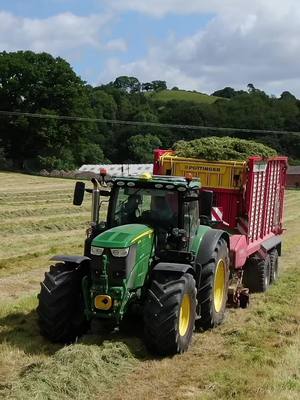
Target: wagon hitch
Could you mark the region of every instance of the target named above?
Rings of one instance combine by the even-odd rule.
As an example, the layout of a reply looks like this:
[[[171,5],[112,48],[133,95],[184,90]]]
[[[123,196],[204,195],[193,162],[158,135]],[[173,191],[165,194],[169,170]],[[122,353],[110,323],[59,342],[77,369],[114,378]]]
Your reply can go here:
[[[227,303],[228,307],[232,307],[236,308],[240,307],[242,308],[246,308],[248,307],[250,302],[249,289],[244,287],[242,281],[243,275],[243,271],[241,270],[236,272],[235,272],[233,277],[230,282],[230,284],[228,290],[228,296]]]

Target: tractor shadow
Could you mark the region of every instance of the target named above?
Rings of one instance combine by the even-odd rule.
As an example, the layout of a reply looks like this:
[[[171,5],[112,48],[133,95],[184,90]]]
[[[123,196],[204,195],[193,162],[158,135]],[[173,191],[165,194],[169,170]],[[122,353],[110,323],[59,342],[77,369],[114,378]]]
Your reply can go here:
[[[37,319],[37,314],[35,310],[28,312],[19,311],[14,313],[9,314],[0,319],[0,344],[7,344],[19,349],[29,355],[52,355],[65,346],[62,344],[53,344],[42,336],[39,329]],[[125,344],[134,357],[142,361],[145,360],[159,359],[162,357],[155,356],[148,352],[143,339],[143,325],[141,319],[132,318],[121,325],[120,329],[110,330],[106,327],[102,326],[100,321],[93,321],[90,329],[85,335],[78,339],[77,343],[85,345],[96,345],[100,346],[107,341],[114,343],[120,342]]]
[[[50,343],[41,336],[37,322],[37,315],[35,310],[33,310],[28,313],[20,311],[11,313],[0,319],[0,344],[4,343],[19,349],[29,355],[51,355],[63,347],[62,345]]]

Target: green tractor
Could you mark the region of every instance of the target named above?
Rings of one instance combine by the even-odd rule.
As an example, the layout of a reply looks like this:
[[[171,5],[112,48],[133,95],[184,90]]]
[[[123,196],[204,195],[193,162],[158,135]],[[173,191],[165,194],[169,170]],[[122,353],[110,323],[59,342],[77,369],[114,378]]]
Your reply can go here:
[[[103,326],[119,327],[126,317],[135,313],[143,319],[145,343],[152,353],[167,355],[184,352],[190,344],[194,329],[209,329],[221,323],[224,317],[229,281],[229,237],[226,232],[212,228],[204,215],[209,213],[212,201],[212,192],[200,192],[200,182],[191,178],[155,176],[144,174],[140,176],[114,177],[100,180],[92,179],[93,189],[86,189],[84,183],[77,181],[74,194],[74,205],[81,205],[85,191],[92,193],[92,220],[85,243],[84,256],[56,256],[51,259],[57,261],[45,275],[39,296],[38,319],[41,332],[45,337],[54,342],[70,343],[88,330],[91,320],[98,319]],[[104,197],[109,197],[106,222],[99,222],[99,211]]]

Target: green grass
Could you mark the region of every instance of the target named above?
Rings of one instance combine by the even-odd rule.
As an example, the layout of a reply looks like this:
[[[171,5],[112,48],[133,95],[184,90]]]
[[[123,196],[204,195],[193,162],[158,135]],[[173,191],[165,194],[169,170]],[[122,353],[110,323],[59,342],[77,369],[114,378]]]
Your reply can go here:
[[[182,101],[186,101],[198,103],[213,104],[216,100],[221,99],[221,98],[213,96],[209,96],[209,95],[198,92],[187,91],[183,90],[163,90],[161,91],[160,91],[149,94],[150,95],[152,100],[163,101],[165,102],[173,100]]]
[[[51,344],[42,338],[37,328],[36,314],[34,310],[37,304],[36,296],[23,298],[14,304],[3,301],[0,314],[0,352],[1,356],[0,373],[0,397],[17,400],[30,399],[42,400],[47,399],[51,400],[62,399],[89,399],[108,390],[113,386],[115,381],[119,381],[123,375],[132,371],[136,364],[137,360],[127,344],[117,339],[107,340],[99,335],[88,335],[79,344],[68,346],[61,346]]]
[[[73,207],[72,201],[74,186],[74,181],[66,179],[46,178],[21,174],[5,173],[0,173],[0,229],[1,235],[0,260],[0,277],[8,276],[13,273],[19,273],[35,269],[47,270],[50,256],[59,253],[74,253],[82,254],[83,244],[85,233],[90,217],[90,203],[89,194],[81,207]]]
[[[98,324],[93,324],[92,330],[74,345],[64,347],[47,341],[39,334],[35,309],[37,304],[36,294],[44,271],[48,269],[48,257],[57,253],[81,253],[84,234],[84,221],[89,219],[89,201],[81,208],[74,208],[70,203],[73,187],[73,181],[0,173],[0,197],[3,201],[0,210],[1,215],[0,226],[2,243],[0,257],[0,398],[6,399],[67,400],[97,400],[101,399],[120,400],[143,399],[204,400],[258,399],[265,400],[298,400],[300,396],[300,276],[299,272],[300,256],[300,217],[299,213],[300,191],[288,191],[286,195],[286,232],[284,240],[283,256],[280,264],[281,276],[278,282],[266,293],[251,296],[251,306],[247,310],[229,309],[224,324],[214,330],[195,334],[193,344],[187,353],[170,358],[160,359],[153,358],[146,350],[143,342],[141,325],[132,326],[127,333],[121,332],[106,335]],[[36,193],[36,204],[32,195],[27,188]],[[47,197],[54,203],[42,204]],[[77,221],[79,228],[74,229]],[[30,201],[23,202],[24,197]]]

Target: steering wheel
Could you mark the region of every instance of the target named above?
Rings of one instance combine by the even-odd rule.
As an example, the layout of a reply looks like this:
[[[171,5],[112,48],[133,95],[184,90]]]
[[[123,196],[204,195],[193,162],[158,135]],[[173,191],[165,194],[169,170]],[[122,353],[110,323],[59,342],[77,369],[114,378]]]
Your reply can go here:
[[[175,226],[171,225],[169,220],[164,220],[159,217],[159,215],[155,216],[153,216],[152,212],[148,210],[143,212],[142,213],[139,217],[138,216],[139,222],[148,224],[153,227],[157,227],[164,230],[167,233],[171,233],[171,232],[174,227]]]

